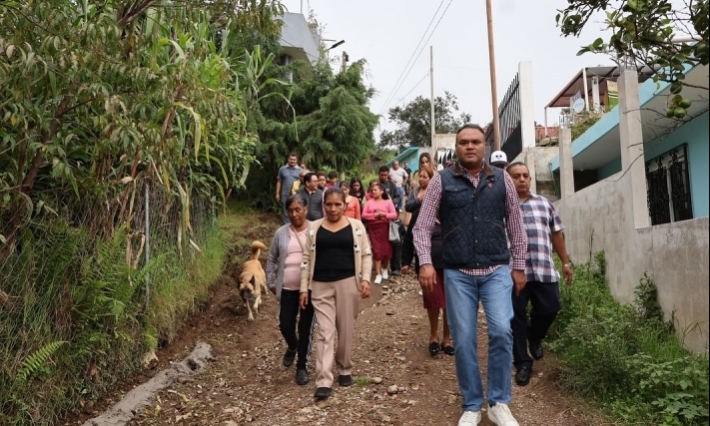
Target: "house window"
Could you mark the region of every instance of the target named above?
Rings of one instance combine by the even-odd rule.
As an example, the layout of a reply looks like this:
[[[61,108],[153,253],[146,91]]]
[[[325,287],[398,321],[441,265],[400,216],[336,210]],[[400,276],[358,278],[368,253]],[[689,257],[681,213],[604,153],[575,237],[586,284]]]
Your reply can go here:
[[[647,193],[649,212],[652,225],[682,221],[693,218],[687,158],[687,144],[683,144],[647,162],[645,166],[646,170]]]

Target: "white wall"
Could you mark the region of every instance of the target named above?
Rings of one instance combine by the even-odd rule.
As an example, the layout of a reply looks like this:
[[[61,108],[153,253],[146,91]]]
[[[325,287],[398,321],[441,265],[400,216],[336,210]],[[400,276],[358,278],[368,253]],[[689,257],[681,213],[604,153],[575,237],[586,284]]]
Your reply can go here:
[[[608,284],[614,296],[624,304],[634,300],[633,291],[646,271],[657,285],[659,302],[669,318],[674,311],[677,329],[681,333],[688,331],[685,341],[686,346],[697,352],[706,351],[708,342],[709,288],[708,259],[710,224],[708,217],[675,223],[635,229],[629,175],[618,174],[554,203],[567,227],[565,232],[567,248],[574,263],[587,263],[596,252],[603,250],[606,255]]]

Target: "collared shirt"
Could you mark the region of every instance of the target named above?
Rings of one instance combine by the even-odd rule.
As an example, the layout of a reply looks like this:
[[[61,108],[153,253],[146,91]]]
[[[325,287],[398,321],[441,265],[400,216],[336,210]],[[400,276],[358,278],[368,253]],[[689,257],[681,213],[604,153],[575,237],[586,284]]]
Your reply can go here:
[[[298,181],[300,177],[301,167],[297,166],[292,167],[288,165],[284,165],[279,169],[277,179],[282,182],[281,191],[281,196],[285,198],[281,201],[285,202],[285,199],[289,194],[295,181]]]
[[[563,230],[564,226],[553,205],[544,197],[530,193],[528,199],[520,203],[523,214],[523,218],[528,239],[528,255],[526,261],[526,281],[531,282],[542,282],[549,283],[558,282],[560,277],[552,259],[552,249],[551,234]]]
[[[432,264],[431,255],[431,243],[430,236],[433,231],[440,206],[442,190],[441,176],[437,173],[431,180],[428,185],[425,197],[422,204],[414,231],[414,242],[420,265]],[[510,247],[513,260],[512,267],[516,270],[525,270],[527,251],[527,239],[521,212],[520,203],[513,180],[508,174],[504,173],[506,192],[505,206],[506,210],[506,227],[510,243]],[[504,265],[497,265],[480,269],[461,269],[461,272],[469,275],[478,276],[488,275]],[[484,176],[483,167],[479,175],[471,176],[466,169],[456,163],[457,171],[461,172],[476,188],[482,176]]]

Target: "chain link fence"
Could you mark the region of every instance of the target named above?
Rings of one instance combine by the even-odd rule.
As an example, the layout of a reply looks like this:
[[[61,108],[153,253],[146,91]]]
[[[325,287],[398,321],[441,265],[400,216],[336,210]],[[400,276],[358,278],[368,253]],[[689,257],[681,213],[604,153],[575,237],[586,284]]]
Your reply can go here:
[[[129,183],[125,192],[106,200],[84,195],[79,201],[64,202],[58,198],[35,202],[24,196],[0,214],[0,337],[0,424],[53,425],[69,411],[97,399],[116,382],[139,366],[144,355],[175,336],[180,325],[194,308],[196,301],[206,293],[213,275],[221,270],[223,247],[216,227],[214,202],[206,197],[175,194],[159,184],[145,180]]]

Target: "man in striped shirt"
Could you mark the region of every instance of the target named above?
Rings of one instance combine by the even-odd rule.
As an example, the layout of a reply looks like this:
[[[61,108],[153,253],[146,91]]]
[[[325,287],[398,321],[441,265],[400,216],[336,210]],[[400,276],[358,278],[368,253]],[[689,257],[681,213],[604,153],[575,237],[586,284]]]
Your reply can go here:
[[[515,380],[518,385],[524,386],[529,383],[532,371],[533,359],[540,360],[544,355],[541,343],[560,309],[559,276],[553,261],[552,252],[553,248],[563,262],[563,271],[567,285],[572,283],[573,273],[568,257],[562,232],[564,227],[552,204],[545,198],[530,192],[531,175],[525,163],[516,162],[507,167],[507,171],[514,182],[519,199],[528,240],[528,255],[525,268],[526,284],[523,290],[513,297],[514,318],[512,324],[514,340],[513,347],[514,364],[517,370]],[[533,303],[529,322],[527,308],[529,302]],[[528,354],[528,342],[530,351]]]
[[[463,401],[459,426],[476,426],[481,420],[481,412],[484,402],[483,389],[477,354],[477,318],[479,299],[483,305],[488,325],[489,346],[488,355],[488,418],[499,426],[519,426],[508,407],[511,399],[512,338],[511,321],[514,316],[510,292],[520,292],[525,285],[525,265],[527,241],[517,194],[512,179],[505,171],[490,166],[485,160],[485,144],[483,128],[476,125],[465,125],[457,132],[456,141],[457,162],[440,172],[430,181],[413,233],[415,246],[421,267],[419,278],[423,292],[431,291],[436,275],[431,259],[431,236],[437,216],[442,228],[445,292],[448,318],[455,347],[456,372]],[[509,266],[511,251],[513,260],[511,273]],[[509,250],[506,230],[510,240]]]

